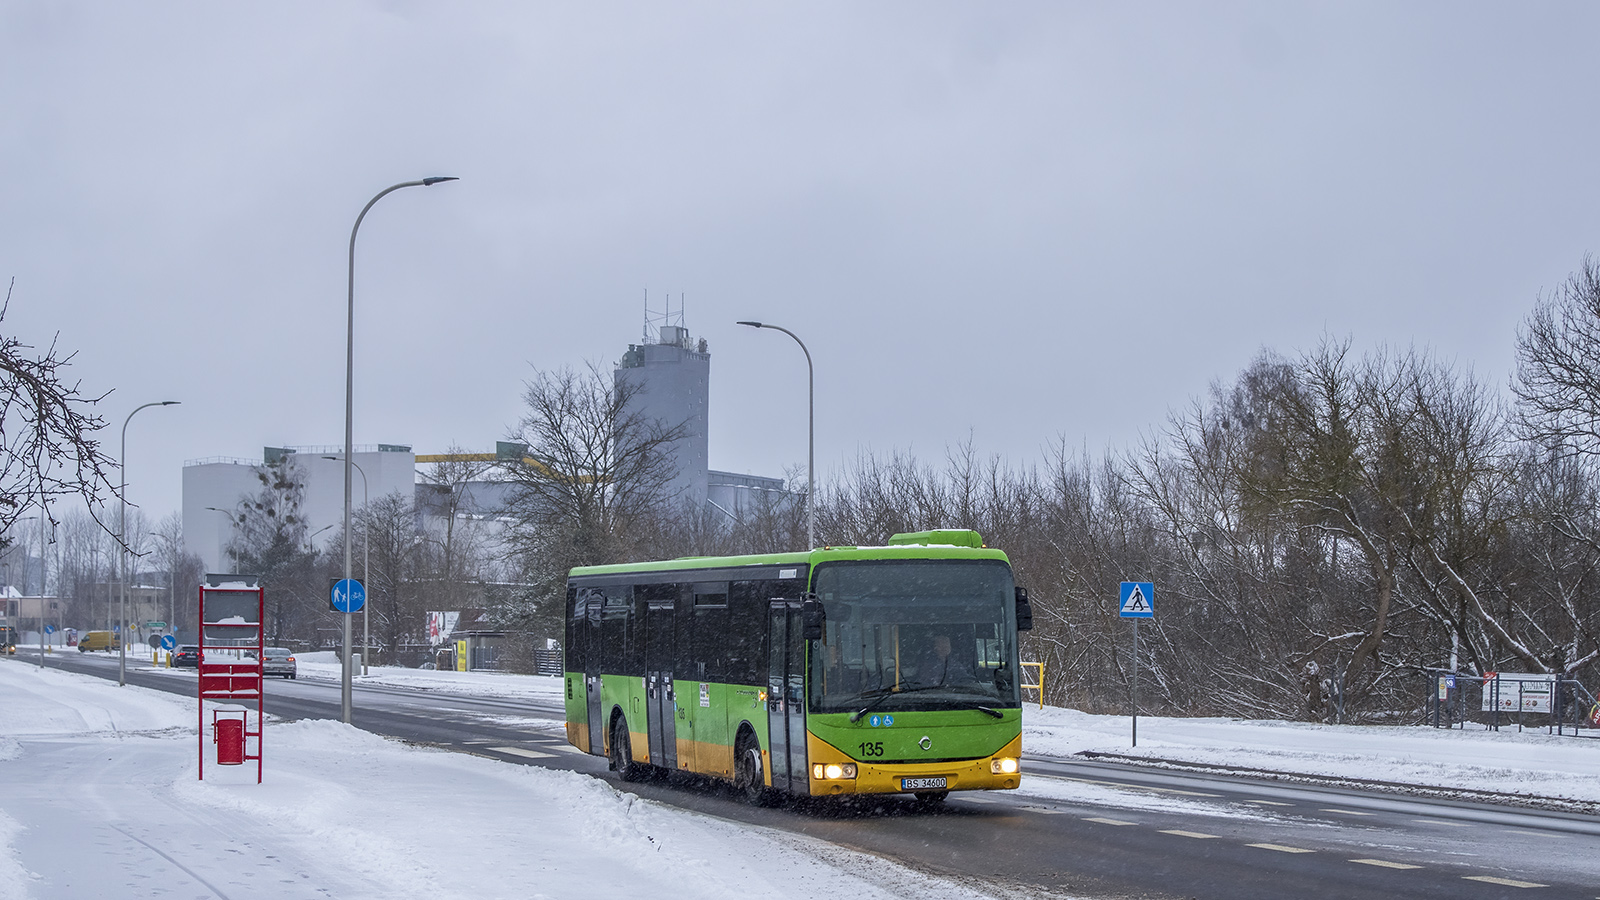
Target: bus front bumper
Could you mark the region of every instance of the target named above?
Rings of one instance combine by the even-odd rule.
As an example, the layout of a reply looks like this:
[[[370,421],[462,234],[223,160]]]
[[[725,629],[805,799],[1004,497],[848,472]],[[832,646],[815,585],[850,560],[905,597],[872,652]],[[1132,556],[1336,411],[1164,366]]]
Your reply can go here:
[[[815,796],[940,792],[944,791],[1016,789],[1020,782],[1020,756],[1021,740],[1019,735],[994,755],[982,758],[934,762],[867,762],[854,759],[828,744],[813,737],[809,742],[810,774],[810,795]]]

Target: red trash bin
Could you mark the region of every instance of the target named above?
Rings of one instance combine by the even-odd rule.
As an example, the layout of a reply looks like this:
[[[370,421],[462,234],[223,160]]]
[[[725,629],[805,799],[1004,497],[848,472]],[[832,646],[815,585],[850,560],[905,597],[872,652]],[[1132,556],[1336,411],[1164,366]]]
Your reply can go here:
[[[219,718],[214,720],[214,741],[217,745],[217,765],[242,765],[245,759],[245,721],[237,718]]]

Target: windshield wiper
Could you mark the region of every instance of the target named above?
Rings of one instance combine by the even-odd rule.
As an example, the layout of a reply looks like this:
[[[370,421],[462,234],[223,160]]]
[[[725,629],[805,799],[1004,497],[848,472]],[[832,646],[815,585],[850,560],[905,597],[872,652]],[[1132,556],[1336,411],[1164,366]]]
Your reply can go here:
[[[971,708],[978,710],[998,719],[1003,719],[1004,715],[999,711],[989,707],[974,704]]]
[[[892,687],[876,689],[876,691],[864,691],[857,696],[865,697],[871,694],[877,694],[867,705],[852,715],[849,721],[854,724],[873,709],[877,707],[889,697],[899,694],[929,690],[940,686],[921,686],[917,687],[898,688]]]

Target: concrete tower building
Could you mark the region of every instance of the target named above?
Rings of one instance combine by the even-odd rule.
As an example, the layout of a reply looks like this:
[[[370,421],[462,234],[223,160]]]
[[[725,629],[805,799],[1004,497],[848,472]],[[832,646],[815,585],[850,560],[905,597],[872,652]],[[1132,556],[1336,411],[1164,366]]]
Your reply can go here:
[[[688,503],[697,509],[704,507],[708,498],[708,460],[710,355],[702,338],[696,345],[683,325],[661,325],[655,342],[630,345],[614,372],[614,383],[619,390],[633,390],[623,414],[630,416],[637,414],[668,429],[684,426],[686,436],[668,446],[678,474],[667,488],[674,504]]]

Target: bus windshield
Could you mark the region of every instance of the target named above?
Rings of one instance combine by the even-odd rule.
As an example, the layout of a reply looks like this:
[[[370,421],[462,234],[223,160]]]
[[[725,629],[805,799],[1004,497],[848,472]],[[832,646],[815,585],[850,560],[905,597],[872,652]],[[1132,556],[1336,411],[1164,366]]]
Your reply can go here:
[[[812,653],[809,708],[817,713],[955,709],[980,709],[990,712],[1002,707],[1018,707],[1013,581],[1009,566],[995,560],[892,560],[825,563],[817,568],[813,586],[826,611],[825,635]]]

